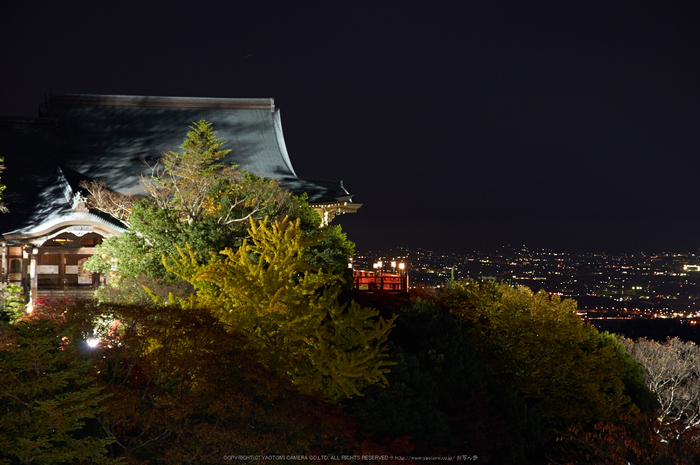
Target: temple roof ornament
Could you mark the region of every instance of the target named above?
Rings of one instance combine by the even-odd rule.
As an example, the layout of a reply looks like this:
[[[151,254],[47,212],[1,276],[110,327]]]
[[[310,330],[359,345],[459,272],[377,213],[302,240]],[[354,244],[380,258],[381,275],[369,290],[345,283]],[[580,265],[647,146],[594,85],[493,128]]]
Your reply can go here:
[[[87,206],[87,197],[77,191],[73,197],[72,201],[73,205],[72,207],[72,211],[75,212],[89,213],[89,210]]]

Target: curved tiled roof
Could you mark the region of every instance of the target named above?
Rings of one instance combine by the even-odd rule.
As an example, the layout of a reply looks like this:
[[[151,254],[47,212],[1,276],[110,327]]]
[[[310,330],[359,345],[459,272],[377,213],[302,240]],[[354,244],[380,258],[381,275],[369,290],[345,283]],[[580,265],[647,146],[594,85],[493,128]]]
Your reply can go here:
[[[281,185],[297,194],[307,193],[311,204],[329,203],[350,196],[341,182],[298,177],[293,168],[284,142],[279,111],[271,99],[232,99],[102,95],[48,94],[37,118],[0,118],[0,156],[4,156],[7,168],[2,179],[7,186],[6,201],[12,213],[0,216],[0,232],[15,234],[31,230],[51,217],[66,215],[71,209],[70,199],[66,199],[66,183],[75,192],[80,179],[96,179],[106,182],[111,189],[124,193],[135,193],[139,188],[138,175],[150,172],[144,161],[153,163],[166,150],[178,151],[188,129],[195,121],[204,120],[211,122],[218,137],[228,142],[224,147],[232,150],[223,161],[238,164],[240,168],[263,177],[280,181]]]

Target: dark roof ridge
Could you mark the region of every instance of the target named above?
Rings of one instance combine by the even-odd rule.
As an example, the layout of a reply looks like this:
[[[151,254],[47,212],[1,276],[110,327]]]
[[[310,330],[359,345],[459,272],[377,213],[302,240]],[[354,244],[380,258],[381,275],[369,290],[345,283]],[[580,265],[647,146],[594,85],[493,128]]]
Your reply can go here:
[[[265,110],[271,111],[275,110],[273,98],[217,98],[195,97],[151,96],[127,95],[91,94],[62,94],[46,93],[45,103],[49,105],[80,105],[103,106],[136,107],[177,108],[211,108]]]
[[[301,179],[313,182],[332,183],[336,184],[337,182],[341,187],[345,187],[343,185],[343,180],[342,180],[327,178],[310,177],[306,176],[297,176],[298,179]]]
[[[57,127],[57,119],[49,117],[42,117],[8,116],[0,116],[0,126],[7,127],[22,128],[20,127],[37,128],[48,128]]]

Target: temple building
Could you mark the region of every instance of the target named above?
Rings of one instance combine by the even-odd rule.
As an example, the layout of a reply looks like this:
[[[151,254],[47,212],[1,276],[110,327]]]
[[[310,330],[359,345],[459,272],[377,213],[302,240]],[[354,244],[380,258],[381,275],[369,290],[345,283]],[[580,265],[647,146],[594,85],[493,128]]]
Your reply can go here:
[[[0,215],[0,255],[2,270],[2,286],[13,284],[21,286],[30,305],[41,295],[90,295],[103,278],[84,269],[82,265],[94,252],[103,239],[121,234],[126,227],[115,218],[87,207],[84,190],[79,187],[82,181],[104,181],[110,190],[126,194],[137,194],[140,188],[139,175],[150,173],[150,168],[164,151],[178,151],[190,126],[196,121],[205,120],[212,124],[217,136],[228,143],[223,147],[231,150],[223,161],[264,178],[277,180],[281,186],[298,195],[306,193],[311,206],[317,210],[327,225],[336,214],[356,212],[362,204],[354,204],[342,181],[299,177],[293,168],[285,146],[279,112],[272,99],[235,99],[105,95],[47,94],[37,118],[0,117],[0,157],[4,157],[6,169],[1,176],[6,187],[4,200],[11,212]]]

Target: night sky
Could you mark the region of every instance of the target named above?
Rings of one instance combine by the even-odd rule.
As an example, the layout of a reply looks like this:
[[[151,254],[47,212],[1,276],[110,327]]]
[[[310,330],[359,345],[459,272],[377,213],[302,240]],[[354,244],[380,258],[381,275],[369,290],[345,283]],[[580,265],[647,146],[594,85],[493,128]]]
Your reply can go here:
[[[515,244],[571,251],[698,251],[700,247],[700,2],[587,1],[335,2],[201,1],[195,2],[43,2],[14,2],[0,14],[1,63],[0,116],[36,116],[46,93],[90,93],[206,97],[273,97],[281,113],[287,149],[298,175],[339,179],[362,207],[357,214],[340,216],[339,222],[361,250],[403,246],[458,252]]]

